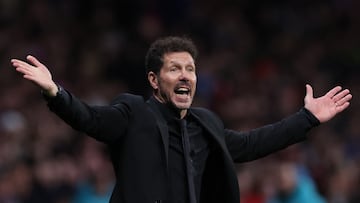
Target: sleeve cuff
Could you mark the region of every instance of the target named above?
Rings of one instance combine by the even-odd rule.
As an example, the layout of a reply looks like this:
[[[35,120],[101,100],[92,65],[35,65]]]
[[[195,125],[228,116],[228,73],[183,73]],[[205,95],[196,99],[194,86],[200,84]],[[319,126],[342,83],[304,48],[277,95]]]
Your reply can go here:
[[[301,110],[302,111],[303,111],[310,122],[313,126],[317,126],[320,125],[320,121],[307,109],[303,107]]]
[[[56,84],[58,88],[58,93],[57,91],[56,96],[52,97],[47,95],[43,90],[41,90],[41,94],[44,99],[48,102],[49,102],[56,99],[57,98],[59,98],[62,94],[63,96],[63,93],[64,89],[60,85],[56,83]]]

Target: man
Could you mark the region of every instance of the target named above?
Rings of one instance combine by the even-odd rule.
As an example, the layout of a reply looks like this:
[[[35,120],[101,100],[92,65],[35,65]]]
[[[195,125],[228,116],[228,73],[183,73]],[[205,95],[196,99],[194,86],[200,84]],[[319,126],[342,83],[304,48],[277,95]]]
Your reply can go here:
[[[116,176],[116,184],[111,199],[111,203],[132,202],[136,203],[157,202],[204,202],[239,203],[239,192],[237,178],[233,162],[242,162],[254,160],[298,142],[305,140],[307,131],[313,127],[330,119],[347,108],[352,97],[349,90],[336,87],[320,98],[313,98],[313,91],[310,85],[306,85],[305,106],[297,113],[279,122],[246,132],[238,132],[224,128],[223,124],[219,118],[211,112],[203,108],[195,108],[191,107],[196,88],[196,69],[195,62],[197,51],[191,40],[178,37],[167,37],[155,41],[151,46],[146,56],[146,67],[148,80],[153,90],[153,95],[147,102],[140,96],[128,94],[121,94],[110,106],[88,106],[52,80],[52,76],[48,69],[33,56],[27,56],[28,63],[17,59],[11,59],[12,65],[27,79],[39,86],[47,99],[49,108],[75,129],[84,132],[108,145]]]

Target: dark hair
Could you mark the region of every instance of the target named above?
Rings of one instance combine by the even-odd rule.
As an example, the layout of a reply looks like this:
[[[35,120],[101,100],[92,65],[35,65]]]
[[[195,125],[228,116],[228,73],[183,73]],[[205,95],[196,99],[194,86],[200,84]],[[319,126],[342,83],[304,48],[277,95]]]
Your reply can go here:
[[[153,42],[150,47],[146,55],[145,61],[145,65],[146,73],[147,74],[151,71],[157,74],[158,74],[163,64],[163,56],[168,53],[175,52],[188,52],[192,57],[195,60],[197,56],[197,49],[192,40],[188,38],[184,37],[168,36],[170,37],[161,38]]]

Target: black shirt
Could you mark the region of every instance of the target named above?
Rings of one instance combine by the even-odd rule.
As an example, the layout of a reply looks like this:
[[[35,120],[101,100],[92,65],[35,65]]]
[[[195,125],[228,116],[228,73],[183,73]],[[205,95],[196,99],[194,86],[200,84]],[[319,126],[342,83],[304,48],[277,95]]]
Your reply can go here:
[[[168,125],[169,133],[169,160],[170,197],[171,203],[187,203],[189,194],[188,190],[187,177],[184,152],[183,148],[180,121],[181,121],[179,111],[172,107],[163,104],[159,102],[156,102],[157,105]],[[182,119],[186,119],[187,125],[187,130],[190,142],[190,159],[192,171],[192,177],[194,181],[196,198],[199,203],[201,187],[202,177],[205,167],[207,158],[210,152],[210,147],[209,142],[203,131],[203,129],[192,115],[189,113]]]

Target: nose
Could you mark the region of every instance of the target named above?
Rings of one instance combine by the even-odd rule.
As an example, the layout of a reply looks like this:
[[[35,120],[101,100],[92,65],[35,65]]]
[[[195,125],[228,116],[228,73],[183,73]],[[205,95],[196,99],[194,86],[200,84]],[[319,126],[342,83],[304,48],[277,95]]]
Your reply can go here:
[[[189,79],[188,75],[184,72],[182,72],[180,76],[180,80],[183,81],[189,81]]]
[[[180,77],[181,82],[182,81],[189,81],[191,77],[191,73],[184,68],[185,69],[182,69]]]

